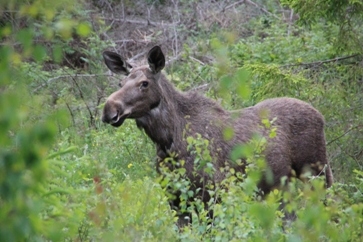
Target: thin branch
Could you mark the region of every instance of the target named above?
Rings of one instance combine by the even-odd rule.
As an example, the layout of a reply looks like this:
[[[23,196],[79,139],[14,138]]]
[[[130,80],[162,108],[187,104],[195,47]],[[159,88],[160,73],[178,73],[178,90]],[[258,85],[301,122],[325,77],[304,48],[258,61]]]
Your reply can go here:
[[[245,0],[246,2],[247,3],[254,6],[264,13],[272,16],[278,19],[280,19],[279,17],[272,13],[268,11],[268,10],[254,2],[250,0]]]
[[[105,76],[113,76],[110,74],[79,74],[71,75],[73,74],[69,74],[67,75],[63,75],[54,77],[49,79],[44,83],[33,90],[33,92],[37,92],[40,89],[48,85],[52,82],[59,79],[65,78],[69,78],[88,77]]]
[[[291,27],[293,23],[294,10],[292,8],[290,11],[290,16],[288,25],[288,29],[287,36],[290,36],[291,28]]]
[[[319,177],[326,172],[327,167],[328,169],[328,164],[325,164],[322,170],[315,176],[311,176],[310,180],[309,181],[313,180]]]
[[[141,52],[133,56],[132,58],[127,61],[132,62],[136,60],[140,57],[146,55],[146,53],[149,51],[145,51]]]
[[[117,18],[101,17],[100,19],[113,21],[120,22],[127,22],[127,23],[143,25],[148,26],[148,25],[155,26],[166,26],[171,27],[175,26],[180,23],[179,22],[171,23],[160,22],[156,22],[148,20],[141,20],[123,19]]]
[[[203,84],[199,86],[195,87],[194,86],[191,90],[190,88],[190,91],[197,91],[202,90],[203,91],[209,87],[209,86],[208,82],[207,84]]]
[[[203,66],[205,66],[205,63],[204,63],[198,59],[194,58],[196,57],[189,56],[190,59],[198,63]]]
[[[125,40],[116,40],[112,42],[117,43],[131,42],[133,43],[135,42],[148,43],[151,41],[143,40],[128,39],[123,39]]]
[[[342,60],[353,58],[361,55],[359,54],[355,54],[351,55],[342,57],[338,57],[331,59],[319,61],[307,63],[291,64],[283,65],[279,67],[284,67],[299,66],[303,66],[316,65],[320,65],[325,63],[341,61]]]
[[[72,120],[72,124],[75,125],[75,120],[74,115],[71,108],[70,107],[67,101],[65,103],[67,107],[67,108],[70,113]]]
[[[92,112],[90,107],[87,103],[83,95],[83,93],[80,86],[79,85],[76,79],[77,79],[76,76],[74,76],[70,75],[71,79],[75,85],[77,90],[78,90],[78,92],[80,96],[80,97],[85,105],[89,113],[90,117],[90,122],[91,126],[94,126],[94,120],[95,120]]]
[[[179,54],[178,45],[178,31],[176,30],[176,26],[174,26],[173,29],[174,34],[175,38],[174,36],[174,40],[173,42],[175,43],[175,47],[174,56],[177,56],[178,52]]]
[[[176,61],[179,60],[179,59],[182,55],[181,51],[180,53],[175,56],[176,57],[171,58],[166,61],[166,66],[170,65]]]
[[[358,167],[361,169],[362,169],[362,167],[359,163],[359,160],[360,152],[358,152],[358,155],[352,154],[343,149],[342,148],[342,152],[356,162]],[[363,151],[362,149],[361,153]]]
[[[223,11],[227,10],[237,5],[245,3],[248,4],[252,5],[264,13],[272,16],[278,19],[280,18],[274,14],[270,12],[265,8],[250,0],[243,0],[236,2],[223,8],[222,12]]]
[[[238,1],[225,7],[224,7],[222,11],[229,10],[227,9],[232,8],[237,5],[241,4],[245,2],[245,0],[240,0],[242,1]]]
[[[353,130],[354,130],[361,127],[363,125],[356,125],[358,126],[354,126],[349,129],[341,135],[337,137],[330,141],[326,144],[327,146],[338,140],[343,137],[347,134]]]

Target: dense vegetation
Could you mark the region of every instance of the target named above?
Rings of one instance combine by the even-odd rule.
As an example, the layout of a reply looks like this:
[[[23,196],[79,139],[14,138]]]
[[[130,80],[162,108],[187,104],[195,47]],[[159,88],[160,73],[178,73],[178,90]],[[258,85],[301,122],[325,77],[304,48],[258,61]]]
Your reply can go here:
[[[129,1],[105,0],[81,1],[12,0],[0,3],[0,216],[0,241],[285,241],[359,241],[363,236],[363,46],[363,3],[357,0],[205,1],[188,0],[172,1]],[[198,199],[192,205],[193,223],[179,232],[175,224],[175,212],[170,209],[164,183],[169,180],[187,197],[192,195],[181,170],[161,181],[155,170],[155,153],[153,143],[129,121],[117,130],[101,123],[100,114],[105,98],[117,88],[118,78],[107,73],[101,58],[102,50],[113,49],[136,61],[143,58],[150,46],[161,45],[169,58],[166,72],[174,84],[182,90],[196,89],[217,100],[227,109],[235,109],[251,105],[269,97],[288,96],[299,98],[313,104],[325,116],[328,153],[336,183],[326,191],[323,179],[311,177],[307,185],[293,180],[287,192],[275,190],[263,201],[256,195],[255,189],[263,162],[259,156],[261,147],[253,143],[235,154],[247,156],[249,163],[247,175],[242,181],[236,181],[233,169],[226,171],[232,174],[216,192],[221,202],[210,201],[215,215],[213,220],[207,217]],[[207,141],[196,138],[188,138],[189,145],[208,163]],[[285,202],[287,211],[296,213],[296,220],[286,221],[279,205],[281,201]]]

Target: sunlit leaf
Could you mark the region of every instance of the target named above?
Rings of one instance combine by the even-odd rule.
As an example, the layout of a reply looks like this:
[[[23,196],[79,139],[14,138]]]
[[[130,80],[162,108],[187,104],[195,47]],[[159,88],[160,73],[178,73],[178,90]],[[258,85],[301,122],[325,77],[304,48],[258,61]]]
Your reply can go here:
[[[82,37],[86,37],[87,36],[91,33],[91,29],[89,24],[84,22],[81,23],[77,25],[79,26],[76,27],[77,33],[78,34]]]
[[[1,28],[0,29],[0,35],[4,37],[9,36],[11,34],[12,30],[12,28],[8,25],[9,26],[5,26]]]
[[[73,28],[76,23],[70,19],[60,19],[55,25],[55,27],[57,31],[63,39],[69,39],[72,35]]]

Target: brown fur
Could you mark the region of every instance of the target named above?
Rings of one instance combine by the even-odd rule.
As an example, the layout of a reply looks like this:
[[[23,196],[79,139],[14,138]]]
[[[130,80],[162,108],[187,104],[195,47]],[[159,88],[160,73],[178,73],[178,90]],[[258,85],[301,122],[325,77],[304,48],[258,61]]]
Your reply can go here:
[[[282,177],[291,177],[294,172],[298,178],[307,167],[314,176],[325,174],[327,187],[331,186],[333,179],[332,173],[326,155],[324,131],[324,120],[322,115],[310,105],[305,102],[292,98],[276,98],[263,101],[254,106],[237,111],[230,112],[223,109],[218,103],[195,92],[178,92],[160,71],[164,67],[165,59],[159,47],[154,47],[148,54],[149,66],[142,66],[128,70],[129,65],[114,53],[105,52],[104,56],[107,66],[116,73],[122,73],[127,75],[123,82],[123,87],[108,98],[104,108],[102,120],[117,127],[121,125],[126,117],[136,119],[137,126],[145,132],[157,146],[157,153],[161,161],[173,154],[177,154],[177,158],[185,161],[186,174],[196,187],[201,186],[199,181],[193,174],[195,170],[193,165],[195,157],[188,152],[184,135],[193,137],[197,133],[201,134],[203,138],[210,140],[210,151],[214,161],[215,172],[212,179],[215,184],[225,179],[225,174],[219,170],[230,160],[230,152],[236,144],[244,144],[251,140],[252,135],[257,133],[267,138],[268,144],[264,153],[267,163],[273,174],[273,182],[269,183],[263,178],[259,186],[264,193],[269,192],[272,188],[278,186]],[[273,139],[268,139],[268,131],[261,122],[262,118],[275,119],[273,126],[277,128],[276,135]],[[223,137],[223,129],[230,126],[234,128],[234,137],[227,142]],[[211,179],[202,171],[198,171],[200,176],[206,179]],[[240,166],[234,169],[244,172],[244,167]],[[210,197],[204,195],[203,200],[207,201]]]

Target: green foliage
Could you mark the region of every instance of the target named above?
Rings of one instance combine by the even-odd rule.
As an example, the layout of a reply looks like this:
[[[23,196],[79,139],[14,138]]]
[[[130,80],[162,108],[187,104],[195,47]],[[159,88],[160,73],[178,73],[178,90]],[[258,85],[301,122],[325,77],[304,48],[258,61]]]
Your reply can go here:
[[[209,83],[213,82],[212,74],[215,70],[209,65],[205,64],[191,55],[189,47],[185,44],[183,53],[181,57],[186,62],[181,65],[171,65],[168,69],[168,76],[172,82],[176,85],[182,90],[198,89],[199,87]]]
[[[356,196],[352,197],[339,182],[326,191],[324,178],[309,177],[309,184],[303,184],[294,178],[285,190],[275,190],[262,199],[256,195],[256,186],[266,165],[257,166],[264,159],[260,156],[263,149],[263,141],[256,137],[255,141],[251,141],[248,148],[243,148],[243,156],[247,158],[246,175],[235,173],[234,169],[227,166],[223,169],[227,176],[219,186],[205,186],[212,198],[208,203],[208,210],[213,212],[213,218],[208,217],[201,200],[195,194],[192,183],[186,178],[183,164],[171,173],[167,171],[165,185],[169,184],[169,189],[181,191],[182,205],[183,210],[192,213],[192,223],[180,231],[178,236],[181,241],[297,241],[334,241],[359,240],[363,231],[361,223],[362,204],[363,195],[359,189],[362,184],[362,172],[355,170],[355,177],[358,182],[354,187]],[[197,171],[204,168],[199,166],[201,160],[207,159],[206,163],[208,164],[209,156],[205,157],[205,150],[208,146],[208,142],[197,136],[196,138],[188,137],[188,142],[195,152],[196,158],[193,168]],[[273,121],[264,121],[266,127],[274,134]],[[295,214],[297,220],[290,220],[289,214]],[[283,210],[281,204],[285,204]]]
[[[21,61],[30,59],[36,62],[42,62],[46,60],[48,55],[45,47],[37,43],[38,38],[44,38],[49,40],[50,36],[45,36],[36,23],[51,23],[55,16],[55,12],[64,7],[67,3],[60,1],[51,5],[43,1],[21,2],[10,1],[1,5],[1,9],[8,14],[3,16],[10,18],[14,23],[11,27],[9,22],[1,25],[1,35],[3,43],[0,48],[1,55],[0,66],[0,88],[1,92],[0,129],[0,170],[1,174],[0,185],[0,204],[1,208],[0,219],[0,237],[5,241],[41,240],[44,238],[59,239],[59,232],[72,225],[64,223],[69,219],[61,221],[57,220],[59,210],[64,206],[59,201],[47,199],[45,194],[49,192],[44,189],[47,179],[47,174],[50,164],[47,157],[57,136],[58,128],[67,125],[66,116],[60,110],[47,112],[41,108],[42,102],[47,100],[42,96],[38,96],[29,91],[28,86],[31,80]],[[53,210],[54,205],[58,211],[56,217],[52,217],[52,224],[57,226],[46,227],[49,225],[48,219],[42,216],[43,212]],[[27,23],[21,27],[17,27],[18,22],[26,19]],[[87,34],[87,28],[81,26],[82,34]],[[64,216],[70,217],[69,210],[65,209]],[[77,22],[73,22],[73,27],[78,27]],[[62,33],[70,32],[70,29]]]
[[[240,42],[235,45],[233,49],[232,59],[240,65],[243,64],[266,63],[283,64],[299,64],[332,57],[336,54],[336,50],[331,42],[334,37],[327,36],[327,33],[323,32],[324,26],[320,25],[315,26],[315,31],[304,31],[303,29],[293,26],[289,26],[283,23],[277,22],[272,22],[269,27],[262,27],[257,24],[254,35],[248,38],[240,40]],[[333,28],[330,28],[331,34],[335,36],[337,34],[337,30]]]
[[[115,77],[106,78],[101,63],[101,51],[114,44],[104,40],[103,32],[108,28],[100,20],[98,26],[90,25],[89,16],[93,13],[80,2],[66,0],[56,1],[35,0],[31,1],[13,0],[0,3],[3,15],[0,22],[0,157],[0,239],[6,241],[135,241],[358,241],[363,237],[363,177],[362,70],[361,66],[362,40],[362,1],[288,0],[280,2],[293,8],[300,16],[300,22],[309,25],[309,29],[266,15],[260,15],[245,24],[249,34],[241,38],[234,33],[212,34],[212,39],[206,38],[206,30],[190,30],[193,35],[187,41],[180,61],[170,68],[169,76],[181,89],[197,89],[206,85],[210,95],[221,100],[222,104],[229,108],[238,108],[254,104],[269,97],[292,96],[310,102],[322,112],[326,120],[327,147],[336,182],[332,188],[325,190],[323,178],[310,177],[307,185],[293,179],[285,191],[275,190],[262,199],[256,191],[256,186],[263,172],[268,173],[262,152],[267,140],[256,136],[250,143],[238,146],[230,154],[235,163],[241,165],[242,158],[247,158],[246,174],[237,173],[229,164],[222,168],[227,176],[219,186],[209,185],[205,187],[211,196],[206,207],[198,197],[198,193],[186,176],[185,162],[171,163],[178,168],[172,173],[165,170],[163,179],[157,179],[154,146],[129,120],[119,129],[104,126],[99,119],[103,99],[114,90],[119,80]],[[216,170],[208,148],[211,141],[197,135],[186,138],[189,151],[196,155],[194,164],[196,171],[203,171],[211,178]],[[193,222],[181,230],[176,227],[176,213],[168,205],[170,189],[181,191],[182,212],[190,212]],[[276,133],[272,120],[262,119],[272,141]],[[68,63],[78,52],[84,64],[83,68],[75,69],[74,63]],[[269,3],[267,10],[277,15],[281,8],[275,3]],[[225,139],[233,138],[233,128],[224,130]],[[187,14],[193,3],[183,1],[187,8],[179,10]],[[220,29],[218,23],[213,23],[210,31]],[[167,5],[167,1],[157,1],[160,7]],[[295,220],[285,219],[290,215],[297,215]],[[214,218],[208,217],[210,211],[214,211]],[[124,3],[136,7],[133,1]],[[212,57],[217,61],[211,65]],[[256,1],[261,5],[266,1]]]
[[[344,1],[334,0],[310,0],[306,1],[296,0],[282,0],[281,3],[290,7],[298,11],[300,15],[301,21],[305,22],[310,24],[315,23],[322,18],[337,24],[341,23],[345,21],[349,21],[348,24],[357,19],[353,18],[361,18],[361,12],[363,9],[363,4],[361,1],[353,0]],[[347,24],[346,22],[342,24]]]
[[[47,170],[46,154],[50,148],[50,144],[54,142],[56,130],[57,116],[50,116],[38,123],[34,124],[25,119],[31,110],[19,102],[27,93],[20,89],[15,91],[9,89],[2,92],[1,99],[1,120],[0,161],[1,172],[0,187],[0,202],[1,206],[0,221],[1,226],[0,233],[1,238],[7,241],[18,241],[30,237],[38,237],[42,226],[42,221],[38,215],[43,203],[38,197],[41,190],[40,184],[45,181],[45,174]]]
[[[300,18],[299,21],[304,24],[313,25],[322,20],[325,20],[328,24],[331,23],[334,25],[339,26],[339,33],[335,38],[333,43],[338,51],[351,51],[352,53],[357,52],[362,53],[362,47],[360,43],[362,42],[362,32],[361,25],[363,21],[362,15],[363,7],[362,1],[354,0],[341,1],[337,0],[282,0],[281,3],[290,7],[298,13]]]

